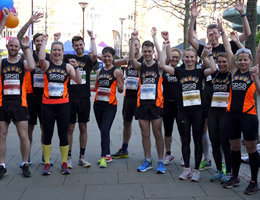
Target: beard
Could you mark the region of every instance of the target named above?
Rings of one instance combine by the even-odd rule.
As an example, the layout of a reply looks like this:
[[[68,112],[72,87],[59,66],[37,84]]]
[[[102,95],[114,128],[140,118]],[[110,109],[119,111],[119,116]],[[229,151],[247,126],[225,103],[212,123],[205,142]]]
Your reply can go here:
[[[8,50],[8,55],[12,57],[16,57],[18,55],[18,51],[16,51]]]

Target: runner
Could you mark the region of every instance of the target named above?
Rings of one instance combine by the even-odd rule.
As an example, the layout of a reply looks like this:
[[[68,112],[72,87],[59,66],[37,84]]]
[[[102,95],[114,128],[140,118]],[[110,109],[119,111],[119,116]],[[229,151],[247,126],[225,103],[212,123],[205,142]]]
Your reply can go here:
[[[32,71],[35,67],[35,63],[33,59],[32,52],[29,46],[29,38],[25,37],[21,43],[15,38],[10,38],[6,47],[8,51],[8,57],[0,60],[1,81],[0,102],[0,170],[0,178],[7,175],[5,160],[6,152],[6,141],[8,132],[8,128],[11,121],[12,120],[15,124],[20,141],[20,149],[22,157],[22,172],[24,177],[30,177],[31,173],[29,170],[29,166],[28,162],[30,149],[30,144],[28,136],[28,111],[26,97],[26,82],[24,78],[26,71]],[[0,34],[2,31],[6,21],[9,14],[8,10],[5,7],[2,12],[3,16],[2,20],[0,23]],[[17,52],[22,48],[26,60],[21,59]]]
[[[61,170],[62,174],[70,174],[70,171],[67,166],[67,157],[69,148],[67,135],[67,131],[69,120],[69,115],[70,111],[69,106],[69,100],[68,87],[69,75],[76,83],[80,84],[82,80],[80,72],[78,69],[79,68],[76,64],[76,60],[69,60],[73,65],[63,62],[63,58],[64,50],[63,43],[57,41],[53,42],[51,46],[50,61],[46,60],[46,54],[45,49],[48,39],[48,35],[42,35],[42,44],[39,53],[39,63],[43,73],[44,73],[44,85],[42,111],[43,128],[44,132],[43,141],[43,151],[44,155],[45,163],[42,173],[42,175],[51,175],[50,161],[51,149],[51,144],[54,128],[55,121],[57,121],[58,133],[60,141],[60,148],[62,160]]]
[[[107,168],[107,162],[111,162],[112,158],[110,154],[110,130],[114,119],[116,114],[117,109],[116,88],[119,93],[123,93],[123,76],[120,70],[113,65],[115,54],[115,50],[111,47],[105,47],[102,51],[102,59],[104,63],[104,67],[97,71],[97,76],[95,86],[91,88],[91,91],[95,91],[96,93],[94,105],[94,111],[96,119],[101,135],[101,158],[98,162],[100,168]]]

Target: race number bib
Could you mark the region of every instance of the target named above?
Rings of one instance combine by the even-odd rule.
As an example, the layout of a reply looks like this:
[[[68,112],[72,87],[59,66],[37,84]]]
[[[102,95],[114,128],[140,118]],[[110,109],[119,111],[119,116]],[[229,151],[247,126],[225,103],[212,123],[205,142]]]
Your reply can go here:
[[[109,102],[109,101],[111,90],[110,88],[99,87],[97,93],[97,100],[102,101]]]
[[[43,88],[44,86],[44,79],[43,74],[34,74],[33,79],[33,87],[38,88]]]
[[[228,106],[229,98],[229,92],[214,92],[212,98],[211,107],[222,107],[226,108]]]
[[[137,77],[127,77],[126,82],[126,89],[133,90],[137,90],[138,88],[139,82],[139,78]]]
[[[156,92],[156,85],[154,84],[143,84],[141,85],[141,89],[140,98],[143,100],[155,100]]]
[[[183,101],[183,105],[184,107],[188,106],[201,105],[201,100],[200,91],[198,90],[190,90],[192,91],[188,91],[182,92]]]
[[[64,85],[63,83],[49,82],[48,86],[49,96],[58,97],[62,97],[63,95],[64,89]]]
[[[4,95],[20,95],[20,80],[4,80]]]
[[[86,84],[86,71],[80,70],[80,72],[82,79],[81,84]],[[72,79],[70,79],[70,84],[73,85],[78,84]]]

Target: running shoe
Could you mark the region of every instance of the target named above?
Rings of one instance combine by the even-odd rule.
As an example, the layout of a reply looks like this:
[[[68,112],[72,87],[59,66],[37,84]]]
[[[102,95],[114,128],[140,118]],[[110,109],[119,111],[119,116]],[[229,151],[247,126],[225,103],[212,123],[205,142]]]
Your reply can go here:
[[[5,176],[7,175],[7,171],[5,167],[2,165],[0,165],[0,179]]]
[[[72,169],[73,168],[72,164],[72,160],[71,156],[68,156],[67,159],[67,165],[69,169]]]
[[[221,184],[223,184],[227,182],[231,179],[232,176],[231,173],[230,174],[229,172],[225,174],[221,179]]]
[[[31,159],[30,158],[29,156],[28,163],[30,166],[32,163]],[[23,162],[20,162],[19,167],[22,168],[23,164]]]
[[[45,165],[45,161],[44,156],[43,154],[42,157],[41,164]],[[50,157],[50,165],[53,166],[54,165],[52,160],[51,159]]]
[[[170,162],[174,160],[175,156],[173,154],[167,155],[169,154],[165,154],[163,162],[165,166],[166,164],[166,166],[170,164]]]
[[[208,160],[203,160],[200,165],[199,168],[199,170],[203,170],[211,168],[212,164],[211,165],[211,160],[207,161]]]
[[[42,171],[42,175],[50,175],[52,173],[51,169],[50,164],[46,163],[48,164],[45,164],[43,170]]]
[[[140,172],[144,172],[148,170],[150,170],[154,167],[152,165],[152,161],[150,160],[151,161],[145,160],[142,164],[142,165],[137,168],[137,171]]]
[[[194,169],[192,173],[191,181],[194,182],[199,182],[200,178],[200,171],[195,169]]]
[[[99,167],[102,168],[106,168],[107,167],[106,158],[105,157],[101,157],[99,164]]]
[[[26,163],[25,164],[24,163],[22,167],[21,170],[22,168],[22,173],[25,178],[30,177],[31,176],[31,172],[29,170],[29,165],[30,164]]]
[[[225,176],[226,173],[226,164],[224,163],[222,163],[222,171]]]
[[[221,173],[218,169],[215,174],[211,176],[210,181],[213,182],[221,180],[221,179],[224,175],[222,171]]]
[[[67,175],[71,173],[68,167],[68,164],[65,162],[63,162],[61,166],[61,172],[63,175]]]
[[[183,158],[181,157],[180,161],[180,165],[182,166],[186,166],[185,165]]]
[[[123,158],[128,158],[128,151],[127,150],[125,151],[121,150],[123,149],[121,148],[114,154],[112,154],[112,158],[116,159]]]
[[[236,178],[232,176],[230,180],[225,183],[224,183],[223,187],[228,189],[234,187],[236,187],[240,186],[240,179],[238,177]]]
[[[166,170],[163,162],[158,162],[158,166],[156,172],[158,174],[165,174]]]
[[[259,190],[258,183],[254,181],[251,180],[247,188],[245,189],[244,194],[250,195],[254,194]]]
[[[87,168],[91,167],[91,164],[86,160],[84,155],[81,155],[79,159],[79,165],[85,168]]]
[[[187,180],[190,176],[191,178],[191,172],[190,168],[184,168],[184,169],[180,176],[179,177],[180,180]]]
[[[112,162],[113,160],[111,155],[106,155],[106,163]],[[98,160],[97,163],[100,164],[100,161],[102,160]]]

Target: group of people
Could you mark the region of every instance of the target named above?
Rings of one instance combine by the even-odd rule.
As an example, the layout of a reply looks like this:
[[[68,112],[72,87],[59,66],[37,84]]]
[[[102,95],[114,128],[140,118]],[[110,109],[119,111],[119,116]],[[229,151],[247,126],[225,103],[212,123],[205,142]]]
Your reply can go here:
[[[77,121],[79,125],[80,139],[79,165],[90,168],[91,164],[86,160],[85,153],[87,138],[87,124],[89,120],[90,104],[90,91],[96,92],[94,103],[94,112],[101,136],[101,155],[98,163],[100,168],[107,168],[107,163],[116,158],[128,158],[128,146],[131,136],[131,124],[134,117],[138,120],[141,132],[144,155],[144,162],[136,168],[138,172],[144,172],[153,168],[151,151],[150,126],[154,135],[158,158],[158,165],[155,173],[162,174],[166,172],[165,165],[169,165],[174,158],[171,148],[174,119],[176,120],[180,137],[182,157],[184,168],[178,179],[185,180],[191,177],[191,181],[199,182],[202,157],[204,152],[205,161],[209,162],[208,143],[207,131],[212,145],[213,155],[216,166],[216,173],[210,177],[210,181],[221,181],[224,188],[231,188],[240,184],[239,173],[241,154],[241,131],[249,157],[251,173],[251,179],[244,193],[253,194],[259,189],[257,181],[258,169],[258,153],[256,148],[258,131],[258,120],[255,107],[254,92],[260,93],[259,69],[260,57],[260,44],[257,51],[255,64],[253,67],[253,59],[251,51],[243,47],[242,43],[250,34],[250,29],[244,9],[243,1],[237,0],[235,8],[239,11],[243,24],[243,33],[239,36],[232,32],[229,40],[220,20],[215,24],[208,25],[207,36],[209,45],[201,45],[194,35],[193,29],[196,18],[199,14],[195,1],[191,6],[191,19],[188,32],[188,39],[193,48],[186,48],[182,54],[179,49],[171,48],[168,31],[161,31],[163,42],[162,47],[158,44],[156,27],[152,28],[152,34],[153,42],[146,40],[141,44],[136,30],[131,34],[129,56],[115,61],[115,50],[111,47],[105,47],[100,58],[105,66],[96,72],[96,80],[94,86],[90,88],[90,73],[98,58],[93,31],[87,31],[91,41],[92,51],[90,55],[84,55],[84,40],[79,36],[73,37],[72,42],[76,55],[64,55],[63,43],[59,42],[60,34],[55,34],[55,40],[52,44],[50,54],[46,54],[45,48],[48,40],[48,35],[42,34],[36,34],[33,39],[36,49],[33,53],[29,46],[29,41],[28,37],[23,37],[30,24],[38,22],[43,17],[41,13],[35,13],[19,32],[17,38],[10,39],[7,44],[8,58],[0,61],[1,78],[0,109],[0,179],[7,174],[5,162],[6,144],[6,138],[8,131],[8,126],[11,120],[15,123],[21,144],[22,161],[21,166],[24,177],[29,177],[30,151],[33,129],[39,118],[42,134],[42,145],[43,153],[42,160],[44,167],[42,171],[43,175],[51,175],[51,142],[54,130],[54,124],[57,120],[58,133],[60,141],[60,149],[62,160],[61,170],[62,174],[70,174],[70,169],[73,168],[71,154],[74,128]],[[123,110],[123,139],[121,148],[112,155],[110,151],[110,130],[117,111],[117,92],[124,93]],[[190,165],[190,151],[191,131],[194,143],[195,165],[192,171]],[[3,18],[0,25],[0,33],[3,28],[8,15],[8,10],[3,8]],[[127,65],[125,84],[123,74],[117,66]],[[18,52],[20,48],[24,51],[24,59],[19,57]],[[154,58],[155,49],[159,56]],[[162,132],[162,123],[164,127],[164,138]],[[223,44],[218,43],[221,36]],[[225,171],[222,165],[223,161],[226,166]]]

